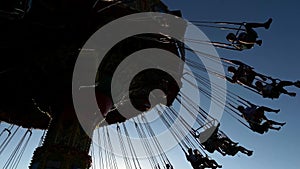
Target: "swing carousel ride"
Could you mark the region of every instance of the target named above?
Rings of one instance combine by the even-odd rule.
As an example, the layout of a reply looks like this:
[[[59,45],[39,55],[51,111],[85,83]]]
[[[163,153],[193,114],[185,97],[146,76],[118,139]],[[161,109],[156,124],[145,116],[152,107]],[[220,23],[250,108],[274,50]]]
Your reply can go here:
[[[92,140],[79,123],[74,109],[72,97],[72,81],[74,65],[79,54],[86,49],[82,48],[92,34],[111,21],[127,15],[143,12],[159,12],[181,17],[181,12],[169,10],[165,4],[158,0],[123,0],[119,1],[105,0],[0,0],[0,45],[1,51],[0,74],[0,118],[1,122],[0,145],[0,156],[7,156],[7,161],[3,162],[3,168],[18,168],[24,153],[30,141],[33,131],[41,130],[45,131],[38,146],[34,151],[32,159],[29,165],[29,169],[106,168],[165,168],[170,169],[174,167],[156,133],[164,128],[169,130],[171,136],[177,143],[194,169],[207,168],[221,168],[221,166],[207,154],[217,152],[223,155],[235,156],[239,152],[251,157],[253,151],[246,148],[231,140],[227,134],[219,128],[220,122],[209,112],[208,107],[201,105],[181,89],[185,86],[199,92],[202,98],[214,102],[217,106],[224,107],[224,111],[253,132],[263,134],[271,129],[278,130],[285,124],[273,121],[264,116],[264,111],[277,111],[261,105],[256,105],[233,91],[228,91],[222,85],[210,81],[208,75],[214,76],[221,80],[243,86],[244,88],[267,98],[278,98],[280,94],[286,94],[294,97],[295,93],[286,91],[283,87],[288,86],[300,87],[299,81],[292,82],[279,80],[256,72],[252,67],[240,61],[223,58],[200,51],[196,51],[190,48],[182,42],[165,34],[145,33],[126,38],[115,45],[106,55],[98,68],[95,85],[82,87],[94,89],[101,114],[96,115],[104,117],[106,125],[96,119],[91,124],[91,132],[98,142],[98,150]],[[157,69],[150,69],[137,74],[129,85],[130,94],[117,101],[112,101],[111,88],[112,76],[123,60],[130,55],[143,49],[156,48],[168,51],[184,62],[186,66],[180,64],[176,65],[176,73],[182,81],[178,82],[170,75]],[[185,29],[181,32],[185,42],[201,45],[211,45],[222,50],[231,50],[239,52],[243,50],[253,50],[253,46],[260,46],[261,42],[253,28],[261,27],[268,29],[272,21],[271,18],[264,23],[191,21],[187,23],[200,27],[219,28],[228,31],[227,42],[216,42],[184,37]],[[144,113],[129,118],[124,116],[118,110],[118,105],[129,100],[138,111]],[[196,58],[196,54],[213,62],[220,62],[229,71],[225,74],[213,68],[206,67]],[[159,89],[165,93],[166,103],[151,105],[149,96],[154,89]],[[179,109],[184,109],[185,115],[193,119],[195,123],[191,124],[179,113]],[[150,123],[149,114],[154,114],[159,117],[156,123]],[[19,136],[20,140],[12,150],[7,151],[12,145],[12,140]],[[138,149],[132,137],[139,138],[142,149]],[[141,150],[147,157],[140,161],[139,154]],[[114,154],[117,148],[120,152],[121,160]],[[222,101],[221,95],[227,95],[226,101]],[[89,64],[93,66],[94,60],[91,59]],[[216,94],[212,96],[213,89]]]

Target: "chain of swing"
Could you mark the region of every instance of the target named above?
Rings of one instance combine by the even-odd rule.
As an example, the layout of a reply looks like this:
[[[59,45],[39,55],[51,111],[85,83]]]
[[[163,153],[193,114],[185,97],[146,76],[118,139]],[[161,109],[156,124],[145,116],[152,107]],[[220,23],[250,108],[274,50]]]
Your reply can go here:
[[[27,129],[17,144],[14,148],[9,155],[5,153],[7,149],[13,147],[12,143],[15,143],[16,137],[19,137],[20,126],[16,126],[11,124],[10,126],[4,128],[0,134],[0,141],[1,139],[0,146],[0,157],[3,158],[8,155],[8,159],[5,162],[2,168],[5,169],[15,169],[17,168],[28,145],[32,135],[32,129]]]
[[[199,140],[194,137],[193,133],[194,133],[201,129],[202,131],[218,124],[219,122],[215,119],[199,105],[192,100],[184,92],[179,92],[178,96],[175,100],[174,104],[180,104],[195,121],[198,126],[196,129],[177,113],[174,107],[163,109],[162,107],[154,109],[160,117],[161,122],[168,128],[172,136],[178,143],[181,149],[185,152],[189,148],[199,149],[203,155],[208,156],[203,146]],[[237,94],[222,87],[218,84],[210,81],[206,74],[211,74],[217,77],[225,80],[231,77],[229,77],[211,67],[206,67],[201,63],[197,62],[192,56],[184,59],[189,68],[189,69],[185,68],[184,71],[183,81],[199,91],[206,97],[221,107],[225,107],[224,111],[234,118],[244,126],[250,129],[250,128],[243,118],[242,114],[237,111],[237,106],[242,105],[247,106],[247,100],[242,98]],[[153,130],[148,122],[146,117],[144,115],[134,118],[134,126],[144,150],[147,155],[150,167],[154,169],[161,168],[167,164],[171,164],[160,143],[155,136],[154,130]],[[116,126],[123,159],[126,169],[141,169],[142,167],[129,135],[129,131],[127,128],[125,123]],[[99,150],[99,156],[107,156],[105,162],[103,159],[99,160],[99,164],[100,168],[109,165],[110,167],[117,168],[117,164],[115,155],[108,152],[113,152],[112,146],[108,146],[109,142],[109,133],[106,126],[106,134],[101,137],[106,138],[106,139],[102,141],[107,143],[102,143],[106,150]],[[216,56],[199,51],[194,51],[187,47],[183,48],[190,52],[196,53],[208,59],[217,63],[222,63],[225,67],[236,66],[224,58],[220,58]],[[198,84],[196,86],[190,79],[190,77],[195,78]],[[180,125],[172,125],[176,119],[180,122]],[[219,130],[218,133],[228,137],[223,131]],[[223,100],[221,96],[226,94],[226,100]],[[193,43],[201,43],[200,41],[194,40]],[[252,90],[246,86],[242,86],[247,89]],[[122,133],[126,136],[126,139],[123,138]],[[241,28],[235,29],[230,30],[242,30]],[[146,137],[153,137],[150,140]],[[212,96],[212,91],[216,94]],[[157,151],[160,155],[156,156]],[[194,69],[195,71],[191,71],[190,69]],[[184,39],[187,40],[193,40],[189,39]]]
[[[250,129],[250,128],[244,121],[243,117],[241,113],[237,111],[237,106],[242,105],[247,106],[247,100],[241,97],[237,94],[231,91],[221,87],[220,85],[211,81],[203,75],[202,75],[197,71],[192,71],[185,69],[186,72],[183,80],[193,87],[200,91],[203,95],[210,99],[215,103],[220,106],[226,106],[224,111],[241,123],[243,125]],[[186,62],[189,67],[194,68],[201,71],[205,73],[211,74],[215,76],[225,80],[231,77],[224,75],[220,72],[211,68],[204,67],[203,64],[196,62],[191,59],[186,59]],[[225,68],[229,66],[236,66],[235,64],[229,63],[227,59],[221,58],[222,63]],[[219,60],[218,56],[206,55],[205,53],[201,52],[202,55],[218,62]],[[190,80],[185,76],[189,76],[195,78],[200,85],[196,85]],[[181,92],[179,93],[186,99],[187,99],[189,104],[192,103],[195,105],[194,101],[190,99]],[[212,91],[216,93],[213,98],[211,94],[211,85],[217,90]],[[258,93],[250,88],[244,85],[241,86],[245,88],[252,92]],[[222,100],[220,96],[226,94],[226,101]],[[261,81],[257,77],[256,80]],[[202,109],[198,106],[197,108]]]
[[[23,156],[30,141],[32,136],[32,130],[33,129],[30,128],[26,129],[23,135],[15,147],[11,152],[11,153],[8,157],[7,161],[5,161],[3,168],[4,169],[16,169],[21,161]],[[17,140],[20,135],[21,134],[16,134],[21,132],[23,131],[20,131],[21,127],[20,126],[16,126],[13,124],[9,124],[7,127],[7,124],[2,125],[2,123],[0,120],[0,127],[4,127],[0,134],[0,157],[5,155],[6,157],[7,155],[8,154],[4,153],[7,149],[14,147],[12,144]],[[34,106],[42,113],[46,114],[50,119],[50,123],[49,121],[48,127],[50,126],[52,118],[48,112],[45,112],[41,110],[37,104],[34,99],[32,99]],[[38,147],[42,146],[43,143],[46,135],[47,130],[43,130],[43,133],[38,144]],[[50,110],[51,112],[51,108],[49,108]]]
[[[192,148],[199,149],[203,155],[208,156],[199,140],[194,137],[191,133],[193,127],[172,107],[165,109],[161,106],[155,108],[155,112],[158,114],[161,121],[170,132],[174,139],[185,153],[188,148]],[[140,140],[150,166],[154,169],[166,168],[166,165],[171,163],[157,137],[146,116],[144,114],[137,117],[133,118],[134,128]],[[129,130],[125,123],[117,124],[116,128],[117,132],[123,159],[126,169],[142,169],[142,167],[136,152],[137,151],[134,146],[130,136],[129,131],[133,132],[133,129]],[[116,158],[114,154],[113,146],[110,146],[111,144],[108,127],[106,126],[97,130],[98,134],[99,168],[104,167],[117,168]],[[185,100],[184,95],[180,98],[176,99],[189,113],[190,116],[195,119],[198,126],[207,127],[216,125],[210,121],[214,121],[213,117],[202,109],[198,109],[195,105],[190,104],[190,105],[186,104],[181,101],[189,102],[189,100]],[[91,155],[95,154],[96,148],[92,145]],[[191,106],[196,110],[198,111],[191,111]],[[177,120],[179,124],[173,124]],[[96,168],[96,164],[92,167]],[[208,119],[209,123],[206,122]]]
[[[179,104],[185,109],[189,116],[195,119],[195,124],[189,124],[177,111],[174,107],[166,108],[159,106],[155,108],[155,112],[159,115],[160,120],[169,131],[185,154],[188,148],[199,149],[203,155],[208,156],[203,146],[198,139],[195,138],[192,133],[200,129],[204,130],[216,125],[218,122],[199,105],[192,100],[184,92],[179,92],[178,96],[175,100],[174,104]],[[225,76],[213,68],[204,66],[191,57],[184,60],[190,69],[185,68],[185,72],[182,80],[194,88],[198,90],[206,97],[221,107],[225,107],[224,111],[241,123],[243,126],[250,127],[244,122],[242,114],[237,111],[237,106],[242,104],[246,107],[248,101],[231,91],[223,88],[219,85],[210,81],[207,77],[208,73],[225,80],[230,77]],[[145,115],[142,115],[132,119],[134,123],[134,128],[140,140],[149,164],[152,169],[157,169],[166,168],[166,165],[171,163],[166,154],[155,133]],[[91,153],[94,162],[92,168],[96,169],[97,167],[118,169],[118,165],[119,161],[114,153],[114,146],[112,145],[110,133],[108,127],[103,127],[96,130],[98,137],[98,145],[92,144]],[[117,124],[116,128],[122,154],[122,158],[124,162],[126,169],[143,169],[134,146],[129,133],[133,130],[129,130],[126,126],[126,122],[121,124]],[[32,135],[32,130],[28,129],[22,137],[2,168],[17,168],[18,165]],[[225,30],[234,30],[238,32],[245,30],[241,28],[243,23],[226,22],[190,21],[200,27],[210,27]],[[0,156],[1,156],[19,129],[19,127],[12,125],[3,129],[0,135],[1,142],[0,145]],[[207,59],[218,63],[221,61],[224,66],[235,66],[225,59],[200,51],[196,51],[184,46],[184,50],[199,54]],[[185,38],[185,41],[190,43],[214,45],[216,47],[235,50],[231,44],[216,42],[209,42],[197,39]],[[198,85],[195,85],[188,77],[196,78]],[[147,38],[150,40],[155,40],[164,43],[168,43],[168,41]],[[39,146],[41,146],[45,135],[46,129],[40,141]],[[225,102],[220,96],[225,94],[228,95]],[[95,162],[96,152],[99,157],[97,165]],[[238,28],[227,26],[229,25],[238,25]],[[249,90],[257,92],[246,86],[242,86]],[[217,94],[212,96],[212,91]],[[225,133],[219,130],[219,132],[225,135]],[[179,123],[174,125],[175,120]],[[197,128],[194,129],[196,123]],[[189,70],[196,69],[196,71]],[[96,150],[98,146],[98,151]]]
[[[244,125],[249,128],[249,126],[241,120],[242,116],[235,108],[240,104],[247,105],[247,101],[236,94],[221,87],[217,84],[213,83],[200,72],[209,73],[221,78],[224,79],[228,78],[212,68],[205,67],[200,63],[195,62],[192,58],[187,58],[186,62],[189,67],[197,69],[199,71],[191,71],[186,68],[183,80],[184,81],[201,92],[205,96],[220,106],[225,106],[225,111]],[[207,155],[201,143],[190,134],[192,131],[193,127],[184,120],[173,107],[167,109],[162,112],[163,108],[161,106],[160,109],[156,108],[156,110],[162,122],[170,131],[173,137],[184,152],[190,147],[200,149],[202,154]],[[166,164],[171,164],[161,145],[156,137],[154,131],[149,124],[146,117],[144,115],[134,119],[135,128],[142,143],[145,153],[147,154],[149,163],[152,169],[156,169],[165,168]],[[213,117],[191,99],[182,92],[179,92],[179,95],[176,99],[174,104],[180,104],[196,122],[199,126],[197,130],[201,128],[208,128],[215,125]],[[117,130],[122,151],[122,154],[126,169],[143,169],[138,158],[132,142],[131,143],[129,132],[124,122],[121,126],[117,124]],[[111,168],[118,169],[118,165],[116,157],[113,153],[113,146],[111,143],[108,127],[104,127],[102,133],[101,137],[98,129],[98,140],[104,148],[98,151],[98,157],[105,157],[99,159],[99,164],[100,168]],[[4,168],[17,168],[18,165],[32,135],[32,131],[28,129],[12,152],[4,166]],[[16,134],[20,127],[14,127],[14,125],[10,125],[1,131],[0,136],[3,140],[0,146],[0,157],[12,139]],[[195,51],[210,59],[217,62],[219,57],[203,53],[205,52]],[[213,85],[217,94],[212,98],[210,85]],[[195,78],[200,85],[196,85],[189,80],[188,76]],[[218,96],[227,93],[227,99],[224,104],[223,100]],[[91,155],[95,158],[95,147],[92,143]],[[177,118],[180,122],[180,125],[172,125]],[[38,146],[41,146],[46,130],[45,131]],[[233,66],[225,61],[227,59],[220,58],[225,64]],[[122,133],[126,135],[126,140],[123,139]],[[96,165],[94,162],[92,168],[96,169]],[[149,137],[154,138],[150,140],[146,138]],[[123,128],[123,132],[121,131],[121,127]],[[158,156],[154,154],[159,154]]]

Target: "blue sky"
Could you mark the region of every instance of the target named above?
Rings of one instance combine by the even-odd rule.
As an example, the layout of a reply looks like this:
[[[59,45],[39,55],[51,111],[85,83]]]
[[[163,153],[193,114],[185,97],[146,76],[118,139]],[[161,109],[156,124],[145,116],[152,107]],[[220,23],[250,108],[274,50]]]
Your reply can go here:
[[[220,0],[198,1],[163,0],[171,9],[180,9],[187,20],[231,21],[264,22],[270,17],[274,18],[270,30],[257,29],[259,36],[263,41],[262,47],[256,47],[251,50],[241,52],[218,50],[220,56],[227,58],[240,60],[254,67],[258,72],[285,80],[295,80],[300,79],[300,66],[298,65],[300,60],[298,52],[299,44],[298,40],[299,34],[298,28],[300,24],[297,18],[300,14],[299,8],[300,2],[295,0],[285,1],[265,1],[258,0],[248,1],[234,0],[230,1]],[[295,91],[299,95],[294,98],[286,96],[282,96],[277,100],[264,99],[259,96],[244,90],[240,87],[235,85],[229,85],[229,90],[238,91],[240,95],[255,103],[275,108],[280,108],[281,112],[277,115],[267,114],[270,119],[287,122],[287,125],[282,128],[280,132],[271,131],[264,135],[260,135],[252,132],[224,113],[221,123],[221,129],[233,139],[246,147],[254,150],[254,154],[251,158],[242,154],[235,157],[223,157],[217,154],[211,156],[222,164],[224,169],[251,169],[255,168],[274,169],[288,168],[293,169],[299,168],[300,162],[298,158],[300,149],[298,145],[300,139],[298,127],[300,114],[299,115],[300,90],[292,87],[286,88]],[[224,41],[228,31],[222,31],[210,28],[200,28],[212,40]],[[184,157],[176,157],[176,162],[182,160],[179,164],[174,164],[175,168],[192,168],[185,165]]]
[[[281,1],[251,0],[253,1],[235,0],[228,1],[222,0],[214,0],[204,1],[162,0],[168,5],[170,9],[180,9],[187,20],[231,21],[253,21],[264,22],[270,17],[274,18],[270,30],[257,29],[259,36],[263,41],[263,45],[247,51],[239,52],[234,51],[218,50],[220,56],[230,59],[235,59],[240,60],[254,67],[258,72],[285,80],[296,80],[300,79],[299,52],[299,46],[298,37],[300,37],[299,28],[300,24],[297,17],[300,16],[300,2],[295,0],[285,1]],[[271,131],[264,135],[260,135],[252,132],[240,124],[239,122],[225,114],[221,121],[221,129],[235,141],[248,148],[254,150],[253,156],[249,157],[245,155],[241,154],[234,157],[224,157],[216,153],[211,155],[218,163],[222,164],[224,169],[280,169],[285,168],[294,169],[298,169],[300,164],[299,157],[300,147],[298,146],[300,139],[298,127],[300,116],[299,112],[300,94],[300,89],[292,87],[286,88],[297,92],[297,96],[293,98],[283,95],[277,100],[264,99],[236,85],[229,85],[229,89],[237,92],[242,96],[255,103],[281,109],[280,114],[266,114],[271,119],[288,122],[280,131]],[[186,160],[183,153],[177,149],[173,149],[167,153],[175,169],[191,169],[190,165]],[[32,152],[37,145],[42,131],[36,131],[23,159],[19,168],[25,168],[28,164],[32,156]],[[224,31],[210,28],[200,28],[211,40],[224,41],[228,31]]]

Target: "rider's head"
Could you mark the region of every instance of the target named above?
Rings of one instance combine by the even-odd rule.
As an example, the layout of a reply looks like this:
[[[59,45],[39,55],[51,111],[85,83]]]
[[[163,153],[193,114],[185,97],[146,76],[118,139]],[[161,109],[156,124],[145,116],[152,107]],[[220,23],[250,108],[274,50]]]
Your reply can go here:
[[[226,39],[230,42],[232,42],[236,40],[237,39],[235,35],[236,34],[230,33],[226,36]]]
[[[189,154],[192,154],[193,152],[192,148],[189,148],[188,151]]]
[[[244,107],[242,106],[238,106],[237,110],[238,109],[241,113],[242,112],[244,111]]]
[[[263,86],[262,82],[258,81],[256,81],[255,84],[258,89],[262,89],[263,87]]]
[[[235,73],[236,71],[235,67],[231,66],[228,67],[228,72]]]

